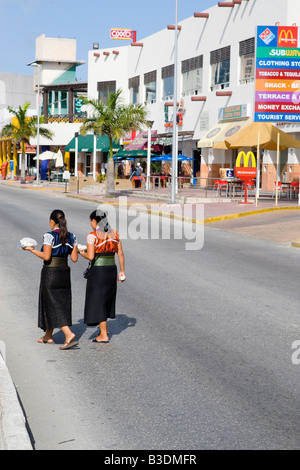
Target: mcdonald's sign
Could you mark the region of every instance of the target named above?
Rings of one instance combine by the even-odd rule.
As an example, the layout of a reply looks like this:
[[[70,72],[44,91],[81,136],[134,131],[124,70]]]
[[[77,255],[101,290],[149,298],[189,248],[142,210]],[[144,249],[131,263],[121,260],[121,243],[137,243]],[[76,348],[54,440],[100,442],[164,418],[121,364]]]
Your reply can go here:
[[[278,47],[286,47],[297,48],[298,40],[298,27],[278,27]]]
[[[257,172],[256,165],[256,160],[254,155],[253,152],[248,152],[247,154],[243,151],[241,151],[238,156],[236,161],[235,172],[235,176],[240,179],[244,181],[248,181],[251,180],[256,177]],[[252,165],[253,166],[249,167],[249,161],[251,157],[251,161]],[[243,158],[243,167],[241,167],[242,160]]]

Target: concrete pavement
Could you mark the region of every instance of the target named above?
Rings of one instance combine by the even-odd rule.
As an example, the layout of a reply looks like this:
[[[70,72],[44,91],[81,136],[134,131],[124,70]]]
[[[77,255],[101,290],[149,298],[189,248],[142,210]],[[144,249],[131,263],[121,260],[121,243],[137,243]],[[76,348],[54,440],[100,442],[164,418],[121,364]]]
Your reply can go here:
[[[0,350],[0,450],[33,450],[29,435],[26,426],[26,420],[22,408],[18,399],[17,393],[4,359],[4,358]],[[2,351],[4,349],[2,343]]]
[[[38,187],[33,184],[20,185],[20,183],[0,180],[0,184],[25,190],[54,192],[62,197],[68,197],[84,199],[100,204],[119,204],[124,207],[128,207],[134,204],[139,206],[139,211],[164,217],[169,217],[198,224],[209,224],[217,229],[231,231],[248,236],[268,240],[272,242],[300,248],[300,216],[298,200],[286,200],[280,199],[276,206],[274,198],[266,197],[259,200],[257,207],[255,201],[251,204],[242,204],[237,200],[222,198],[209,199],[197,198],[194,190],[193,198],[189,189],[180,193],[180,202],[175,204],[169,204],[168,195],[162,193],[153,197],[142,191],[120,192],[119,198],[107,198],[104,194],[65,192],[65,184],[43,183]],[[5,362],[5,356],[4,345],[0,339],[0,450],[33,450],[29,435],[26,426],[26,420],[12,380]],[[203,211],[198,211],[200,204],[204,210],[204,217],[197,216]]]

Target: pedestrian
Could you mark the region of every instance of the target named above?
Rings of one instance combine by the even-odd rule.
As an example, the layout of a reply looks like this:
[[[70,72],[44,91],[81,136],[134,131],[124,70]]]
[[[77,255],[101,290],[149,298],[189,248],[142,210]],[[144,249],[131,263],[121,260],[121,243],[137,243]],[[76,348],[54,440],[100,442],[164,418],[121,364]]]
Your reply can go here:
[[[137,165],[136,170],[138,176],[141,176],[143,171],[143,169],[138,161]]]
[[[45,333],[38,341],[38,343],[54,344],[53,331],[56,328],[60,328],[63,332],[65,336],[65,340],[64,344],[60,349],[68,349],[77,345],[79,341],[75,341],[75,334],[71,331],[70,326],[72,326],[72,304],[70,269],[68,265],[68,258],[69,254],[72,261],[76,262],[78,258],[77,243],[75,235],[67,230],[67,223],[64,212],[60,210],[55,210],[51,213],[49,223],[51,230],[44,235],[41,251],[36,250],[32,247],[26,247],[22,249],[29,251],[44,261],[44,264],[41,273],[39,296],[38,325]]]
[[[107,213],[100,210],[94,210],[90,216],[90,224],[93,230],[87,237],[87,251],[80,251],[80,255],[91,262],[87,281],[84,314],[84,323],[90,326],[95,326],[99,324],[100,331],[98,336],[91,341],[98,343],[108,343],[107,318],[114,319],[116,315],[115,311],[117,287],[117,281],[124,282],[126,278],[124,270],[124,255],[121,241],[117,232],[110,227],[107,218]],[[117,274],[117,267],[115,261],[115,254],[117,254],[119,263],[119,274]]]

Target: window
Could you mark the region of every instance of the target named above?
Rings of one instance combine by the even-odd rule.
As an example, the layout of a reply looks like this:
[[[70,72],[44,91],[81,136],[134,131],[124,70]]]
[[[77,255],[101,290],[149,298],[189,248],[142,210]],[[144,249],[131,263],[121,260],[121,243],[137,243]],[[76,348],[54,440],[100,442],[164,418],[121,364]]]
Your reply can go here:
[[[139,95],[140,81],[140,77],[138,76],[131,78],[129,80],[130,104],[137,104],[139,101]]]
[[[251,38],[240,42],[239,44],[240,66],[241,64],[240,73],[240,83],[247,83],[250,81],[254,81],[255,59],[255,55],[254,51],[255,47],[255,38]]]
[[[196,95],[202,91],[202,82],[203,60],[203,56],[199,56],[194,58],[189,59],[182,62],[182,96],[189,95]]]
[[[61,92],[61,114],[63,114],[63,115],[68,113],[68,93],[66,92]]]
[[[91,163],[92,161],[91,154],[86,154],[85,161],[85,176],[88,176],[91,171]]]
[[[156,102],[156,94],[157,80],[156,75],[157,77],[157,71],[153,71],[148,73],[144,74],[145,95],[145,99],[146,103],[152,103]]]
[[[171,66],[163,67],[162,70],[163,92],[162,98],[166,101],[170,99],[173,99],[174,93],[174,65],[169,65]]]
[[[112,93],[116,93],[116,81],[105,81],[103,82],[99,82],[97,83],[98,99],[103,102],[106,103],[107,103],[108,95]]]
[[[211,90],[222,89],[229,86],[230,78],[230,46],[224,48],[216,50],[211,52],[210,62],[211,66]]]

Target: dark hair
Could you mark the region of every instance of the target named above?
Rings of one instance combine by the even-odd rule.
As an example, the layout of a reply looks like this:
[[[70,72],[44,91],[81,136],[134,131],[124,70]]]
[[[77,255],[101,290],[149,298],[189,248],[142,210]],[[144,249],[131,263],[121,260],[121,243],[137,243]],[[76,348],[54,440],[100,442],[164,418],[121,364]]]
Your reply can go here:
[[[94,210],[90,215],[90,220],[94,220],[98,223],[97,224],[103,220],[102,224],[100,224],[104,226],[102,227],[104,232],[110,232],[111,230],[111,229],[107,220],[107,212],[104,212],[100,210]]]
[[[57,224],[58,224],[60,232],[59,233],[59,237],[62,244],[65,245],[67,242],[69,233],[67,227],[67,223],[64,212],[60,210],[54,210],[50,215],[50,220],[52,220]]]

